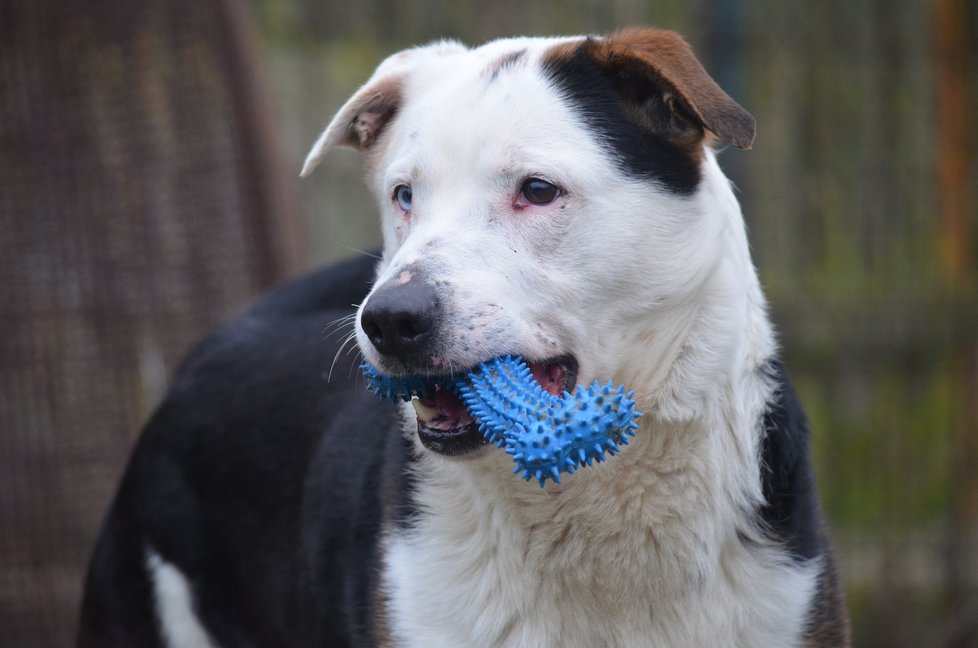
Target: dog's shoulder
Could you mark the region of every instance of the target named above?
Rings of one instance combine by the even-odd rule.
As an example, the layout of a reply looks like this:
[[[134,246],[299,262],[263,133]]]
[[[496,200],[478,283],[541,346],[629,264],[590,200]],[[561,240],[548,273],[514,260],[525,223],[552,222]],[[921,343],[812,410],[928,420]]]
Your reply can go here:
[[[268,317],[285,317],[336,310],[352,310],[366,295],[372,282],[377,259],[375,254],[363,254],[354,258],[316,270],[285,283],[258,301],[249,311],[252,315]]]
[[[198,486],[218,477],[218,473],[239,468],[247,459],[263,456],[270,460],[278,452],[290,453],[297,443],[304,448],[315,442],[319,430],[310,422],[318,420],[332,394],[342,390],[353,374],[348,363],[344,371],[336,371],[336,381],[327,381],[327,372],[338,346],[328,335],[330,323],[352,312],[350,293],[365,292],[370,270],[368,262],[358,261],[335,268],[325,268],[287,283],[258,301],[253,307],[206,335],[185,356],[174,374],[166,395],[145,426],[130,463],[121,493],[156,498],[156,490],[164,489],[159,504],[175,499],[175,485],[190,482]],[[155,509],[145,519],[168,529],[172,521]]]
[[[355,377],[348,359],[341,372],[325,373],[350,330],[355,305],[367,294],[372,277],[374,262],[372,258],[362,257],[314,271],[285,283],[261,298],[245,312],[219,327],[195,344],[180,363],[160,412],[170,407],[180,407],[182,416],[193,415],[192,409],[211,406],[228,398],[236,401],[233,410],[221,409],[222,414],[275,405],[279,397],[291,393],[295,397],[294,389],[307,389],[325,393]],[[265,392],[260,399],[242,399],[242,393],[273,385],[288,386]]]
[[[338,637],[363,632],[374,596],[377,550],[374,542],[385,514],[384,497],[402,477],[407,448],[395,422],[395,408],[366,394],[356,365],[357,351],[344,344],[353,324],[353,305],[364,298],[373,275],[373,259],[360,259],[314,272],[285,284],[200,341],[183,359],[167,394],[142,431],[100,537],[86,595],[86,624],[90,629],[102,615],[146,617],[145,591],[156,577],[144,570],[150,556],[175,570],[198,595],[196,610],[213,638],[223,646],[243,643],[242,629],[274,646],[289,628],[300,628],[328,644]],[[281,611],[246,623],[233,620],[244,608]],[[356,583],[346,588],[322,587],[316,583]],[[137,635],[119,634],[127,641]]]
[[[214,507],[223,505],[229,497],[240,497],[254,506],[299,506],[305,473],[338,421],[349,427],[390,430],[391,408],[379,407],[363,391],[354,353],[343,357],[350,344],[343,345],[352,327],[353,305],[365,296],[373,273],[372,259],[359,259],[312,272],[289,282],[260,299],[254,306],[199,341],[179,364],[168,393],[147,424],[133,456],[129,471],[140,483],[132,485],[144,497],[155,497],[154,488],[173,489],[176,483],[191,483],[197,505],[208,507],[207,497],[214,496]],[[167,518],[156,511],[146,519],[169,530]],[[388,425],[377,425],[379,415]],[[265,500],[273,496],[280,504]]]

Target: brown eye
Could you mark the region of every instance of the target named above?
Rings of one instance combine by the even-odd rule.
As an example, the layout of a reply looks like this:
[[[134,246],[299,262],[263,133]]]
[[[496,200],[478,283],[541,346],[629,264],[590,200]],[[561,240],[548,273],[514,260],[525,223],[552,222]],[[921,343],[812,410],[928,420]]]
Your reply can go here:
[[[556,186],[544,180],[537,178],[529,178],[523,182],[521,189],[521,196],[529,203],[535,205],[545,205],[554,201],[560,194],[560,189]]]

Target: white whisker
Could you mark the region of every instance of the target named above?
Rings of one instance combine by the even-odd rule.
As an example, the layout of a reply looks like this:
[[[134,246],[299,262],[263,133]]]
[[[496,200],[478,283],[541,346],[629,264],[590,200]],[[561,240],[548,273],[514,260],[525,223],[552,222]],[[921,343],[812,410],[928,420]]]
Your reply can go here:
[[[356,330],[352,330],[341,343],[335,354],[328,373],[327,376],[327,383],[331,380],[332,373],[340,356],[351,342],[355,342],[350,349],[357,349],[357,345],[355,344],[356,336]],[[349,355],[349,350],[347,350],[347,355]]]
[[[355,325],[356,313],[352,313],[336,319],[326,324],[322,332],[327,340],[338,332],[342,332],[345,327]]]
[[[379,261],[383,258],[378,255],[356,248],[346,245],[342,245],[340,246],[355,253],[375,259]]]

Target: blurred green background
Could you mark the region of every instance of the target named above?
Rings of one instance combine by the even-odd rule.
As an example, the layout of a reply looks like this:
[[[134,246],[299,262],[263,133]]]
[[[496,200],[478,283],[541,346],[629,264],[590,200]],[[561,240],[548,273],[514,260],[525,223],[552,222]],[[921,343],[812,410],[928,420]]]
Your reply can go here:
[[[73,630],[80,580],[98,525],[140,427],[160,397],[181,354],[202,332],[240,311],[258,292],[297,272],[374,247],[379,239],[374,205],[364,186],[356,153],[338,150],[309,181],[296,178],[304,153],[332,114],[388,53],[416,44],[449,36],[473,44],[504,35],[598,33],[634,23],[675,29],[687,37],[710,73],[759,123],[753,151],[723,151],[720,163],[737,184],[758,266],[790,369],[813,424],[818,477],[845,579],[857,646],[978,646],[978,114],[978,7],[966,0],[697,1],[411,2],[292,0],[53,3],[9,0],[0,7],[0,280],[0,509],[0,634],[17,646],[67,646]]]

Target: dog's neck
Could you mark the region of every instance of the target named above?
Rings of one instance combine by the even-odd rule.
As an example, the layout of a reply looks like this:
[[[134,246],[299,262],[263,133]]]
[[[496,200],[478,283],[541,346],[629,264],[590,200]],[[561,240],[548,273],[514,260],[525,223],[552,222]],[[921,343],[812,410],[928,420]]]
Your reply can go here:
[[[689,421],[665,421],[653,415],[645,417],[633,443],[617,456],[581,470],[543,489],[512,474],[510,457],[498,450],[470,460],[452,461],[428,455],[418,461],[417,502],[421,511],[413,526],[392,535],[386,581],[396,628],[421,639],[416,645],[613,645],[606,638],[619,635],[621,645],[706,645],[711,637],[739,635],[745,645],[770,645],[786,625],[800,619],[812,582],[809,572],[777,570],[778,557],[766,549],[760,530],[752,526],[750,510],[761,501],[754,431],[738,430],[718,410]],[[520,639],[508,636],[513,614],[519,614]],[[746,412],[731,414],[746,423]],[[460,629],[472,629],[472,635],[457,635]],[[419,617],[415,607],[429,611]]]
[[[636,391],[639,410],[653,412],[660,420],[689,423],[700,420],[709,426],[713,408],[729,402],[739,402],[744,393],[757,393],[754,376],[776,353],[775,336],[767,315],[767,306],[750,255],[743,218],[730,184],[721,171],[712,152],[706,152],[703,162],[703,184],[697,198],[700,208],[709,211],[714,227],[708,234],[709,241],[699,241],[700,246],[713,246],[713,264],[700,269],[702,275],[679,305],[664,309],[629,330],[618,350],[620,363],[613,377]],[[695,230],[692,236],[704,236]]]
[[[707,552],[719,552],[740,534],[753,535],[756,529],[737,528],[737,521],[762,502],[758,462],[761,420],[773,390],[762,367],[748,364],[749,355],[743,354],[737,369],[723,372],[712,386],[682,391],[671,387],[668,377],[659,389],[642,394],[640,400],[654,403],[647,408],[633,441],[614,457],[562,477],[562,483],[542,487],[513,475],[510,456],[491,447],[477,458],[454,460],[432,455],[421,458],[418,498],[436,528],[433,536],[460,531],[460,515],[469,520],[463,535],[481,531],[492,532],[495,542],[510,542],[552,558],[561,553],[568,564],[579,563],[579,568],[600,579],[601,562],[609,556],[589,555],[588,545],[600,546],[609,536],[643,538],[656,546],[656,551],[631,559],[654,561],[647,567],[658,574],[700,569]],[[665,413],[655,403],[655,395],[667,393],[674,402]],[[689,395],[693,402],[680,402],[677,396]],[[694,573],[686,574],[696,582],[702,579]],[[569,534],[577,538],[577,543],[567,543]],[[465,543],[464,536],[453,540]]]

